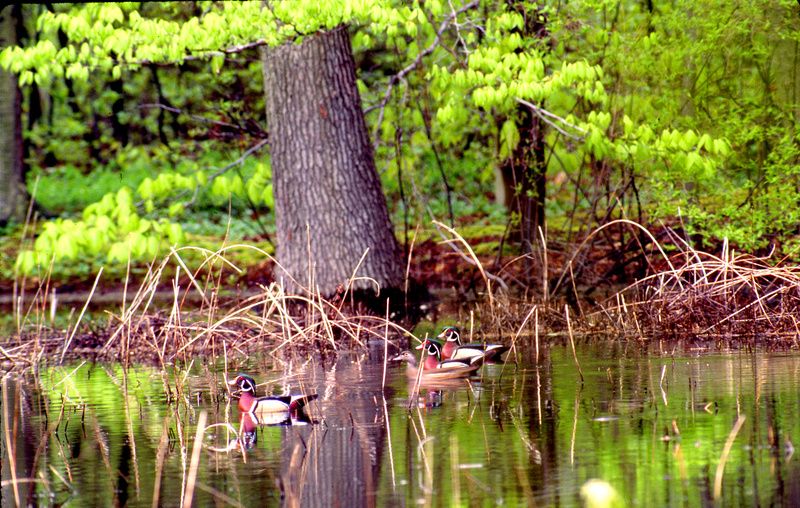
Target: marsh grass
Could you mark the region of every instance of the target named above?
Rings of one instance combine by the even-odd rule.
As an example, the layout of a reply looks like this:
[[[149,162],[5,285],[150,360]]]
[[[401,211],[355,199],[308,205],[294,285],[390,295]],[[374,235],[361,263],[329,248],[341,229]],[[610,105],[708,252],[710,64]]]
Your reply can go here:
[[[508,269],[523,258],[513,259],[492,272],[454,228],[434,222],[444,243],[476,270],[483,285],[478,304],[469,308],[469,315],[458,319],[476,341],[497,340],[511,344],[510,361],[515,361],[522,345],[537,357],[542,342],[561,341],[565,344],[613,336],[646,342],[651,336],[674,339],[743,341],[784,345],[796,344],[800,329],[800,268],[779,259],[736,253],[725,241],[717,254],[696,249],[669,228],[664,244],[642,226],[629,220],[617,220],[594,231],[555,264],[542,232],[541,252],[536,253],[546,268],[541,279],[532,273],[530,280],[542,280],[542,287],[517,288],[517,280]],[[235,244],[213,251],[196,247],[173,248],[162,260],[151,263],[145,275],[136,284],[126,276],[121,303],[116,311],[107,311],[107,323],[81,323],[98,283],[99,275],[86,302],[64,331],[54,328],[53,319],[58,301],[48,273],[41,274],[38,289],[15,293],[13,312],[17,335],[0,344],[0,362],[5,367],[31,368],[42,362],[60,362],[77,357],[117,360],[126,363],[148,361],[165,366],[201,357],[211,359],[243,358],[255,351],[278,358],[286,351],[318,352],[380,345],[384,352],[397,350],[416,338],[389,313],[361,311],[354,303],[354,282],[363,280],[356,265],[351,276],[334,296],[326,299],[318,290],[293,282],[301,294],[289,294],[277,283],[259,286],[257,293],[235,301],[223,295],[231,275],[245,272],[230,260],[233,250],[251,250],[279,268],[278,262],[268,253],[252,245]],[[578,302],[565,310],[566,299],[558,296],[557,288],[577,290],[573,263],[598,232],[613,226],[629,228],[648,242],[640,246],[649,273],[594,307]],[[170,294],[169,306],[154,303],[163,294]],[[315,280],[311,261],[307,281]]]
[[[666,257],[667,246],[658,246],[664,260],[652,259],[653,272],[617,293],[602,307],[611,325],[626,336],[643,339],[655,336],[678,339],[694,339],[718,341],[741,341],[763,345],[796,345],[800,329],[797,318],[800,314],[800,267],[787,263],[785,259],[776,259],[769,255],[761,257],[737,253],[725,241],[717,254],[696,249],[676,234],[672,234],[669,250],[673,253]]]
[[[695,248],[675,230],[666,227],[657,236],[638,223],[624,219],[610,222],[594,231],[564,255],[561,265],[549,264],[550,282],[542,284],[542,294],[537,297],[530,291],[498,291],[479,306],[481,329],[479,340],[502,340],[512,345],[509,357],[517,354],[517,345],[533,348],[537,358],[541,340],[562,342],[574,348],[574,341],[625,339],[647,344],[653,338],[702,342],[729,346],[750,345],[777,347],[796,346],[800,335],[800,267],[774,255],[758,256],[736,252],[725,240],[715,253]],[[636,242],[646,268],[646,274],[628,286],[610,293],[610,297],[592,306],[578,298],[574,301],[558,296],[557,289],[577,291],[581,281],[576,282],[573,265],[597,234],[610,227],[623,227],[637,235],[640,240]],[[546,261],[553,253],[539,252],[538,256]],[[515,258],[505,265],[516,263],[523,258]],[[496,276],[502,276],[507,272],[504,268]],[[489,279],[485,279],[487,288],[491,288]]]
[[[63,332],[46,326],[55,294],[48,290],[49,277],[27,302],[20,296],[15,307],[18,324],[16,338],[0,345],[0,359],[6,366],[31,367],[46,357],[58,359],[57,363],[80,356],[89,356],[96,359],[114,359],[129,365],[132,361],[150,361],[164,366],[180,361],[187,365],[194,357],[219,358],[225,355],[246,355],[254,350],[277,357],[284,349],[334,350],[364,347],[371,341],[396,349],[401,342],[413,335],[389,316],[358,312],[356,306],[350,305],[357,270],[333,298],[327,299],[317,291],[306,288],[299,294],[289,294],[277,283],[261,286],[254,295],[237,302],[221,298],[227,274],[244,272],[225,256],[233,249],[252,249],[278,265],[267,252],[249,245],[236,244],[214,251],[191,247],[174,249],[160,261],[152,263],[136,288],[126,277],[121,304],[117,311],[107,311],[108,324],[100,330],[96,322],[87,327],[80,327],[81,318],[90,304],[99,276],[77,319]],[[190,250],[194,257],[199,253],[204,259],[197,268],[190,268],[185,256]],[[157,295],[163,295],[166,289],[171,294],[169,305],[156,305]]]

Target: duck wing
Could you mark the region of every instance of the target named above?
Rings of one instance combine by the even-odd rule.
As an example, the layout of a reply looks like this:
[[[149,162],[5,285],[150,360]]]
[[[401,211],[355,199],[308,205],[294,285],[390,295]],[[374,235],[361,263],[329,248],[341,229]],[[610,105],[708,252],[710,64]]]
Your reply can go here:
[[[455,359],[465,359],[472,358],[483,355],[485,360],[490,360],[497,359],[504,353],[509,350],[509,347],[501,344],[490,344],[473,343],[469,344],[460,345],[452,357]]]
[[[299,395],[292,395],[289,404],[289,409],[292,411],[302,408],[308,403],[318,398],[318,394],[301,394]]]

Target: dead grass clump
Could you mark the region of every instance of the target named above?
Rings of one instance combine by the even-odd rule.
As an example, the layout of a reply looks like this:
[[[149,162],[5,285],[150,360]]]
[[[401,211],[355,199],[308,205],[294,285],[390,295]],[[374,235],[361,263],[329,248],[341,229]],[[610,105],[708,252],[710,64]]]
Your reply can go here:
[[[760,343],[785,344],[789,341],[796,343],[800,328],[797,321],[800,314],[800,267],[785,264],[768,256],[760,257],[735,253],[725,241],[719,255],[697,250],[674,235],[678,252],[669,256],[668,267],[640,280],[616,294],[611,306],[605,309],[611,319],[621,331],[643,337],[657,336],[666,338],[712,340],[756,340]]]
[[[159,263],[151,266],[132,298],[124,298],[129,292],[127,280],[119,312],[109,312],[109,325],[103,332],[79,330],[80,319],[65,332],[50,330],[42,326],[44,312],[34,312],[40,308],[47,309],[47,291],[39,291],[33,301],[18,305],[35,310],[21,314],[16,340],[0,344],[0,360],[8,366],[31,367],[41,359],[87,357],[120,361],[124,363],[150,361],[164,365],[180,360],[187,362],[198,356],[209,359],[253,353],[276,355],[284,349],[334,350],[365,346],[371,340],[396,343],[412,334],[385,316],[356,313],[347,304],[351,299],[355,273],[333,300],[309,289],[302,295],[286,293],[280,285],[273,283],[256,294],[238,303],[220,298],[227,272],[242,271],[223,256],[231,248],[259,249],[246,245],[232,245],[215,252],[189,247],[173,250]],[[198,268],[190,270],[181,255],[187,249],[200,250],[206,259]],[[156,305],[157,294],[164,296],[165,287],[169,287],[170,303]],[[259,251],[273,261],[267,252]]]

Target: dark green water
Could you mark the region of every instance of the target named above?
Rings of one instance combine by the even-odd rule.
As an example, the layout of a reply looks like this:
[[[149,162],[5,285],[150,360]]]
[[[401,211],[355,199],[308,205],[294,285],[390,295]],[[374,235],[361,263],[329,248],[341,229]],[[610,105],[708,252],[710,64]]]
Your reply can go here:
[[[589,479],[601,479],[618,491],[618,506],[705,506],[714,503],[716,481],[720,481],[719,506],[800,506],[800,454],[794,456],[792,444],[800,437],[800,355],[734,352],[703,355],[685,351],[666,356],[626,353],[620,346],[580,346],[578,355],[585,380],[582,384],[569,349],[557,345],[545,350],[537,367],[530,359],[515,366],[485,365],[480,380],[439,391],[422,389],[420,400],[408,401],[410,388],[401,366],[389,366],[386,390],[382,390],[382,350],[325,361],[276,363],[262,358],[244,366],[260,382],[274,381],[259,390],[305,389],[320,394],[309,410],[312,423],[258,427],[256,445],[248,450],[216,451],[236,436],[221,426],[206,430],[199,454],[193,505],[388,506],[435,505],[581,506],[581,488]],[[83,364],[42,370],[37,377],[3,378],[0,453],[2,457],[2,506],[21,504],[88,506],[153,506],[179,506],[187,491],[198,419],[239,427],[239,412],[227,399],[220,366],[196,362],[187,370],[174,369],[165,375],[158,369]],[[719,467],[726,442],[731,440],[724,468]],[[745,418],[735,438],[730,434],[740,416]],[[175,397],[167,401],[165,385]]]

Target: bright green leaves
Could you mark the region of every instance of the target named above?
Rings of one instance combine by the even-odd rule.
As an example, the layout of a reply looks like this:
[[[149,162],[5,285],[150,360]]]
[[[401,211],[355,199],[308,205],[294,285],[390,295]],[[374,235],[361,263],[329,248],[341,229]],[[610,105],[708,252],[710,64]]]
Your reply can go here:
[[[0,65],[19,75],[21,84],[47,83],[51,77],[67,76],[71,79],[87,80],[91,71],[103,70],[120,77],[123,67],[135,69],[146,62],[180,63],[188,56],[211,59],[212,71],[219,73],[224,63],[224,50],[260,41],[269,45],[276,45],[347,23],[369,25],[371,30],[404,49],[408,39],[417,38],[420,27],[428,24],[425,12],[419,5],[410,6],[390,1],[338,0],[323,2],[316,0],[271,1],[267,9],[261,1],[210,3],[200,16],[183,20],[143,16],[135,4],[111,4],[105,3],[72,5],[55,12],[46,11],[37,19],[38,43],[26,48],[8,48],[0,53]],[[58,30],[67,36],[69,44],[59,50],[55,45]],[[433,2],[437,9],[449,9],[448,2]]]
[[[28,274],[33,272],[37,266],[46,267],[50,262],[77,261],[90,261],[99,258],[111,263],[126,262],[130,260],[149,260],[159,255],[170,245],[174,245],[183,241],[183,234],[180,225],[162,220],[151,220],[140,217],[136,210],[131,189],[125,186],[115,193],[106,194],[100,201],[86,207],[82,215],[82,220],[58,219],[44,223],[32,250],[21,251],[14,266],[21,273]]]
[[[515,122],[512,120],[506,120],[503,125],[500,132],[500,151],[499,155],[503,159],[510,157],[520,140],[520,135]]]
[[[257,164],[253,176],[246,181],[244,188],[245,192],[250,202],[257,205],[262,204],[270,208],[274,208],[274,201],[272,193],[271,172],[271,167],[262,161]]]

